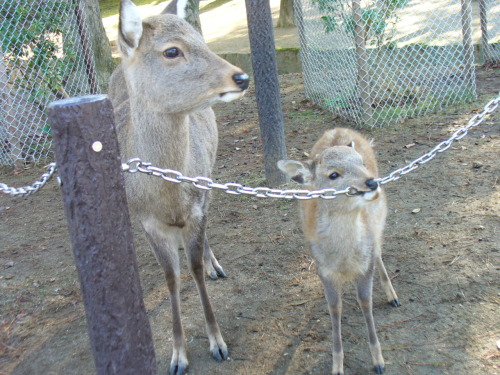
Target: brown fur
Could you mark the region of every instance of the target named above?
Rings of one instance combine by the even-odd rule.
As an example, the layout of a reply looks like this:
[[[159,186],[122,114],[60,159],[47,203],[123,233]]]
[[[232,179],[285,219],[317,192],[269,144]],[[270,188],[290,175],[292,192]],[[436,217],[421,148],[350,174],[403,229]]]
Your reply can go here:
[[[122,160],[138,157],[156,166],[176,170],[187,176],[205,176],[210,177],[216,154],[218,137],[215,116],[210,106],[218,100],[227,101],[242,97],[248,84],[248,77],[240,70],[219,57],[209,50],[200,34],[185,21],[171,14],[165,14],[141,20],[131,0],[123,0],[121,4],[119,42],[122,54],[122,62],[111,77],[109,95],[113,103]],[[186,344],[181,321],[179,287],[180,277],[178,251],[181,247],[185,249],[190,269],[197,284],[205,316],[212,355],[219,360],[226,359],[228,354],[209,301],[204,279],[204,269],[213,278],[225,275],[209,246],[205,234],[210,194],[185,183],[177,184],[138,174],[127,174],[125,178],[129,205],[142,224],[155,255],[164,270],[171,296],[174,344],[170,373],[178,375],[184,373],[188,365]],[[174,48],[180,53],[175,56],[165,54]]]
[[[343,353],[340,334],[341,297],[342,287],[345,283],[352,282],[356,285],[359,304],[365,316],[369,334],[370,347],[375,372],[383,373],[384,363],[372,316],[372,281],[373,269],[377,266],[388,301],[395,306],[399,306],[399,301],[388,276],[381,258],[381,248],[382,234],[387,211],[385,194],[375,181],[378,170],[374,152],[368,141],[361,134],[349,129],[337,128],[326,132],[314,146],[310,154],[311,159],[304,162],[290,160],[280,161],[278,165],[282,171],[311,190],[333,188],[340,191],[351,186],[361,193],[356,197],[339,196],[332,200],[317,199],[300,202],[301,221],[305,235],[317,264],[318,273],[323,283],[332,319],[333,344],[333,374],[343,374]]]

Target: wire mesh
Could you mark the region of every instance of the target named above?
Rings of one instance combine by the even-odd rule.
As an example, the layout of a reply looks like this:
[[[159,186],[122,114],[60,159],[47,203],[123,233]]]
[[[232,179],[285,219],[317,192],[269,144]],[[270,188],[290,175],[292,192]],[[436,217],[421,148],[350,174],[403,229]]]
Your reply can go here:
[[[382,126],[407,118],[424,115],[454,103],[473,101],[476,97],[472,16],[478,17],[478,3],[468,0],[299,0],[295,2],[295,13],[298,27],[301,57],[306,95],[312,102],[361,126]],[[498,18],[497,4],[489,0],[485,0],[487,10],[489,41],[490,46],[500,35],[495,22]]]
[[[52,158],[51,135],[50,126],[47,121],[46,107],[51,101],[79,95],[99,93],[99,88],[85,20],[84,1],[73,0],[0,0],[0,37],[1,41],[0,64],[0,164],[21,166],[31,162],[39,162]]]

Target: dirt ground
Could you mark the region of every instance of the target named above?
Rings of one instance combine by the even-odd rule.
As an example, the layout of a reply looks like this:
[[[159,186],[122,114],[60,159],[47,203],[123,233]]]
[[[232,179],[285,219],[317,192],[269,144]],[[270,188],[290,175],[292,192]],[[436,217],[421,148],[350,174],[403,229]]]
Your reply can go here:
[[[499,176],[500,114],[498,110],[465,138],[421,168],[386,186],[390,210],[385,237],[384,260],[403,305],[397,309],[388,305],[376,279],[374,294],[374,313],[386,363],[386,374],[500,374],[499,253]],[[215,253],[228,274],[228,278],[208,282],[209,291],[230,355],[229,361],[218,363],[210,358],[203,318],[195,285],[183,264],[182,307],[190,354],[190,374],[327,374],[331,367],[331,340],[330,321],[320,282],[299,226],[295,201],[232,196],[217,191],[213,197],[208,235]],[[0,197],[0,375],[93,374],[95,370],[88,342],[84,312],[59,189],[53,180],[38,193],[28,198]],[[449,136],[453,130],[463,125],[497,93],[500,87],[500,70],[478,68],[478,99],[474,104],[448,109],[440,114],[405,121],[394,126],[363,133],[374,138],[382,175],[406,164]],[[250,186],[265,185],[254,89],[238,103],[216,105],[221,141],[213,177],[223,182],[235,181]],[[289,157],[301,159],[320,135],[328,128],[349,125],[305,101],[300,74],[280,76]],[[136,230],[136,248],[145,300],[153,332],[159,373],[168,372],[172,345],[170,303],[164,277],[142,234]],[[363,317],[357,305],[353,290],[347,289],[344,298],[343,335],[346,374],[366,374],[372,371]],[[43,167],[33,167],[15,175],[11,169],[1,169],[0,181],[15,186],[29,184],[41,175]]]

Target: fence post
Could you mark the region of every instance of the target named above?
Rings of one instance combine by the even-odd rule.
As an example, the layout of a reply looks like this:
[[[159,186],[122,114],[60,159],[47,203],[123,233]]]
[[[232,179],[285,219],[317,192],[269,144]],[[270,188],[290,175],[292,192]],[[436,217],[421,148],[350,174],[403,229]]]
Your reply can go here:
[[[156,366],[151,331],[142,296],[127,204],[115,130],[112,106],[106,95],[90,95],[82,97],[60,100],[49,105],[49,118],[52,129],[58,173],[62,182],[62,191],[71,240],[83,296],[91,345],[96,366],[96,374],[156,374]]]

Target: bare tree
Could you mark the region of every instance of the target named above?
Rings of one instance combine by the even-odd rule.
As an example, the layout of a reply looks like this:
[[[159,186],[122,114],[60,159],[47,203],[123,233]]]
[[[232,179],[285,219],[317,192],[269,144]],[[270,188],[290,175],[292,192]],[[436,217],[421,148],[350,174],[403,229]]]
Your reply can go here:
[[[84,0],[85,4],[85,18],[87,31],[87,36],[89,37],[95,64],[95,68],[98,81],[101,85],[101,91],[107,91],[107,85],[111,74],[114,69],[115,65],[112,59],[111,49],[102,21],[98,0]]]
[[[295,26],[294,13],[293,4],[293,0],[281,0],[280,3],[280,9],[279,18],[277,23],[277,27],[290,27]]]

